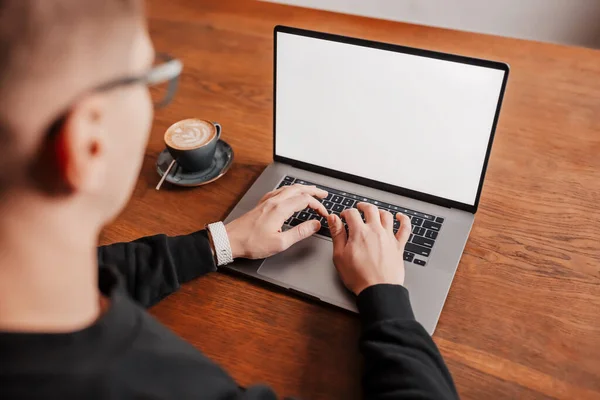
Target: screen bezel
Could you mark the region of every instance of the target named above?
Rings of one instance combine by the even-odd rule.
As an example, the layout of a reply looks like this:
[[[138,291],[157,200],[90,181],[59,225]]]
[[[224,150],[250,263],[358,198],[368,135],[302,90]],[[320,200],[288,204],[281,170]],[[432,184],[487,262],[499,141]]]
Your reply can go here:
[[[504,96],[509,73],[509,66],[505,63],[450,54],[361,39],[279,25],[274,28],[273,93],[273,155],[274,161],[290,165],[302,169],[378,189],[445,207],[459,209],[473,213],[477,211],[497,125]],[[277,33],[283,33],[342,43],[346,44],[383,50],[454,62],[504,71],[504,76],[494,118],[474,204],[467,204],[417,191],[338,171],[278,155],[276,151],[276,144],[277,132],[276,127],[277,83]]]

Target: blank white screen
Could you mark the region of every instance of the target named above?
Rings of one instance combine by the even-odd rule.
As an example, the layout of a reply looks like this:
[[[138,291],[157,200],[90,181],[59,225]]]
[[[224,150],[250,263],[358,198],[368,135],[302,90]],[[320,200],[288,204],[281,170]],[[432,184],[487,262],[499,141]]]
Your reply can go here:
[[[480,178],[504,76],[504,71],[318,39],[277,32],[276,104],[276,154],[285,157],[471,205],[475,203]]]

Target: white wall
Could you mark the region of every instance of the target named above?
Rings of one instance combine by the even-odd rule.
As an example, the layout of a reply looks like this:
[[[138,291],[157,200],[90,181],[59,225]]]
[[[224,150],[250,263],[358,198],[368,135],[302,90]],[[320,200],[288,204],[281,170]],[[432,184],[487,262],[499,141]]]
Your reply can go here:
[[[372,17],[413,23],[527,39],[600,48],[600,0],[266,0],[269,1]]]

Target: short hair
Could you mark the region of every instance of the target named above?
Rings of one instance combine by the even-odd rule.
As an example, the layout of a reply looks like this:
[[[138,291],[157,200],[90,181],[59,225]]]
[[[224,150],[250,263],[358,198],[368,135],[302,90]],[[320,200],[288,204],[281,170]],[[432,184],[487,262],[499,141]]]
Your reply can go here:
[[[127,42],[127,38],[117,38],[112,31],[122,32],[128,26],[134,26],[133,19],[143,16],[143,4],[141,0],[0,0],[0,194],[12,179],[19,179],[18,175],[26,170],[29,158],[34,157],[35,148],[43,139],[43,130],[60,111],[60,107],[68,107],[69,96],[76,96],[78,93],[65,93],[47,88],[59,86],[64,81],[75,82],[79,75],[84,82],[84,76],[94,76],[94,71],[79,71],[87,63],[73,61],[76,57],[103,58],[101,53],[111,46],[118,46],[118,40]],[[102,41],[108,41],[103,46]],[[30,112],[24,113],[30,107]]]

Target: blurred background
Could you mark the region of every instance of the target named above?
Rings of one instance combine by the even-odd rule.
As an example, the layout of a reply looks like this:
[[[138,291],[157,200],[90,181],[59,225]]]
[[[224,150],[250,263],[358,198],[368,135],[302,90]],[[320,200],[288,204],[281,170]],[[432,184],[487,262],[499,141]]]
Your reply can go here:
[[[273,2],[326,10],[390,20],[518,38],[596,48],[600,48],[600,0],[416,0],[264,0]]]

